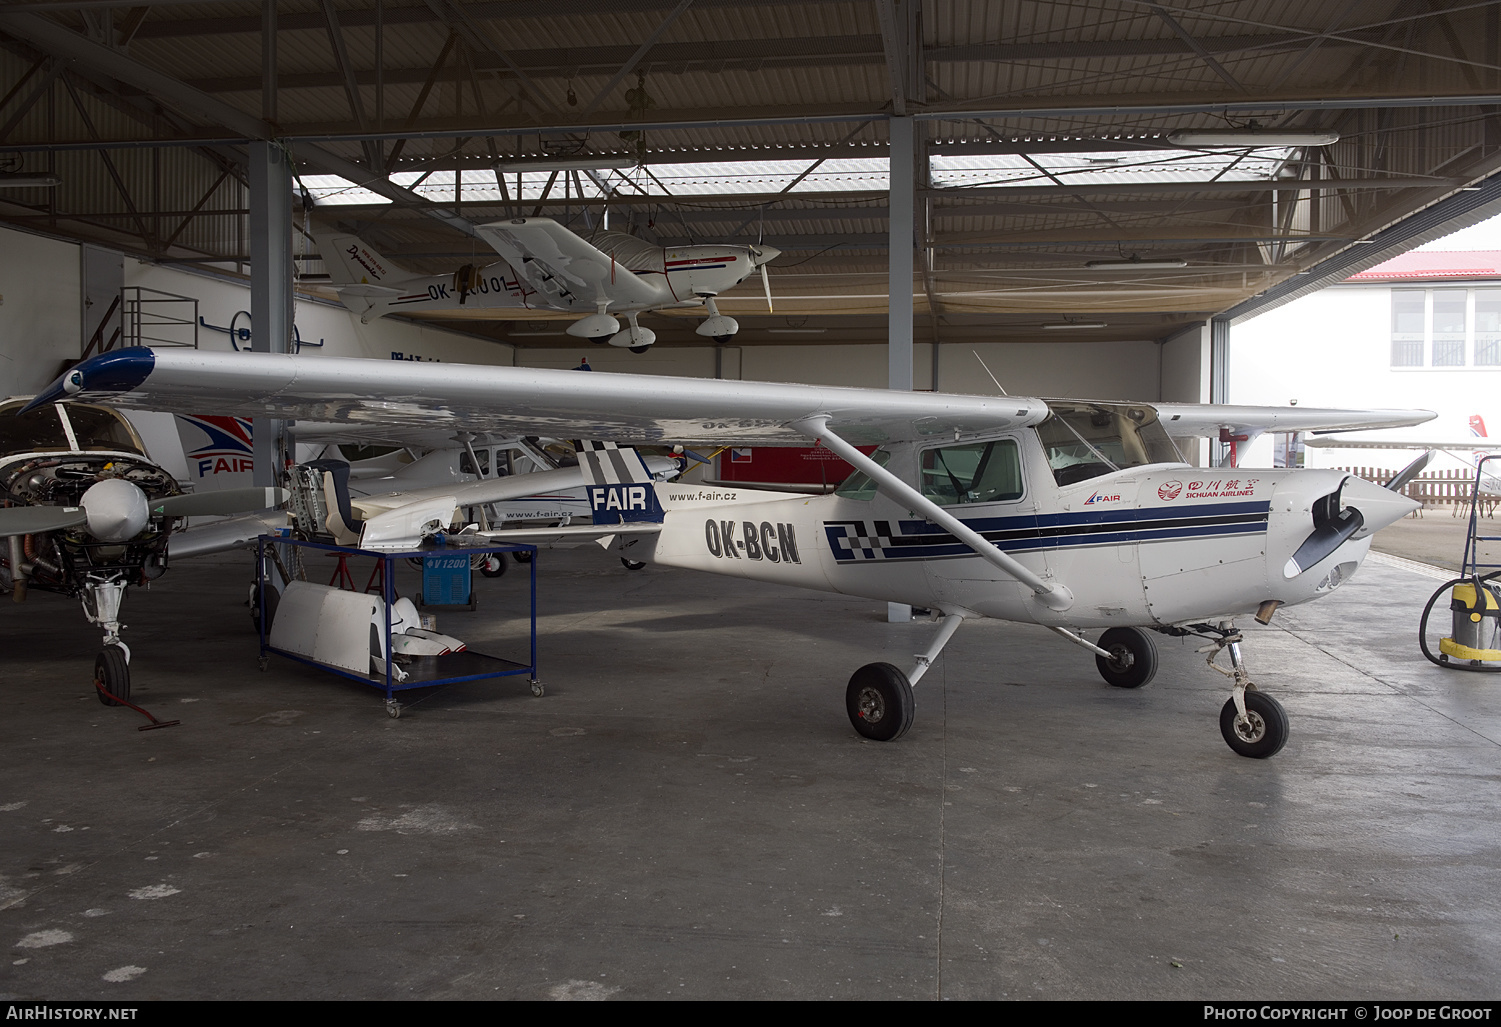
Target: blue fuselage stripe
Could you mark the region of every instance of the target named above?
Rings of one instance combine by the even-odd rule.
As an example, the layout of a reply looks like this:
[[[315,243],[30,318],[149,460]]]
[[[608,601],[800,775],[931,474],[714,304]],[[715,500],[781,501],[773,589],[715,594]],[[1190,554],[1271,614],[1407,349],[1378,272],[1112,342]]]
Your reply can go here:
[[[1173,510],[1136,509],[999,518],[967,519],[963,522],[1006,553],[1255,534],[1267,531],[1269,502],[1196,505]],[[892,532],[892,521],[859,521],[825,522],[826,537],[837,560],[849,562],[861,559],[928,559],[972,555],[972,550],[943,529],[926,521],[905,520],[895,522],[897,530]]]

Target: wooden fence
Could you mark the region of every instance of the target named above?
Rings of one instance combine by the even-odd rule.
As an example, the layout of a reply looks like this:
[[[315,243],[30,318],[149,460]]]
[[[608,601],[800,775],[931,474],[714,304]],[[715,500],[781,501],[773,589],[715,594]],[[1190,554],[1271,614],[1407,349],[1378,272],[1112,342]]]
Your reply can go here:
[[[1463,469],[1422,472],[1402,490],[1404,495],[1422,502],[1425,508],[1448,507],[1452,516],[1467,516],[1475,486],[1475,471]],[[1383,468],[1360,467],[1343,467],[1338,469],[1382,485],[1397,472]],[[1482,516],[1492,517],[1501,498],[1482,493],[1480,499]],[[1489,467],[1486,475],[1490,479]]]

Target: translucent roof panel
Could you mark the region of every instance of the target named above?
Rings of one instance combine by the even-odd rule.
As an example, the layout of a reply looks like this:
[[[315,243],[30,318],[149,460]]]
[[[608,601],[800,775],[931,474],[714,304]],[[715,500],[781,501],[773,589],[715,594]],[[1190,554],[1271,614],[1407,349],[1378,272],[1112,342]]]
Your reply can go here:
[[[361,205],[391,203],[389,199],[336,175],[310,175],[301,175],[298,180],[318,205]]]
[[[930,158],[934,186],[956,187],[1050,185],[1121,185],[1160,182],[1265,181],[1277,173],[1292,151],[1286,147],[1266,147],[1250,149],[1214,152],[1174,149],[1126,152],[1115,151],[1051,154],[1006,154],[971,156],[937,156]]]

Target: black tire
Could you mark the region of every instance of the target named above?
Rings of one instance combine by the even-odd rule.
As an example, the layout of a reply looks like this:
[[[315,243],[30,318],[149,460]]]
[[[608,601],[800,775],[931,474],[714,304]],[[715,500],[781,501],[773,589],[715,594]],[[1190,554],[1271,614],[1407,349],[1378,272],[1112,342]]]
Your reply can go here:
[[[873,663],[859,668],[850,679],[846,694],[847,713],[852,725],[859,734],[872,740],[889,741],[897,739],[910,728],[915,716],[915,704],[911,685],[905,675],[896,667],[887,663]]]
[[[124,652],[118,645],[107,645],[96,657],[95,674],[96,694],[103,705],[114,707],[122,704],[106,696],[106,691],[120,700],[128,700],[130,695],[130,677],[128,665]]]
[[[514,560],[519,564],[528,564],[532,562],[535,553],[528,551],[517,551],[512,553]]]
[[[621,560],[622,565],[629,570],[638,571],[642,569],[646,566],[645,562],[632,560],[622,557]]]
[[[488,578],[497,578],[503,576],[508,568],[503,555],[493,554],[493,555],[482,558],[478,566],[481,574]]]
[[[1137,688],[1146,684],[1154,677],[1158,667],[1158,655],[1154,640],[1145,632],[1137,628],[1119,627],[1105,630],[1097,644],[1113,654],[1111,659],[1096,655],[1097,668],[1104,680],[1114,687]]]
[[[721,345],[730,342],[734,335],[718,335],[712,337],[714,342]]]
[[[1259,691],[1248,689],[1245,693],[1248,724],[1237,727],[1238,714],[1233,698],[1227,701],[1220,714],[1220,725],[1223,737],[1235,752],[1246,757],[1264,759],[1273,756],[1283,748],[1289,736],[1289,724],[1286,712],[1277,700]]]
[[[651,347],[648,345],[644,345],[642,346],[635,346],[629,347],[630,352],[637,354],[643,354]]]
[[[279,592],[274,588],[268,588],[265,592],[266,622],[265,630],[268,638],[274,622],[279,596]],[[263,586],[257,585],[252,587],[252,593],[250,603],[250,615],[254,629],[259,634],[261,628],[260,591]]]

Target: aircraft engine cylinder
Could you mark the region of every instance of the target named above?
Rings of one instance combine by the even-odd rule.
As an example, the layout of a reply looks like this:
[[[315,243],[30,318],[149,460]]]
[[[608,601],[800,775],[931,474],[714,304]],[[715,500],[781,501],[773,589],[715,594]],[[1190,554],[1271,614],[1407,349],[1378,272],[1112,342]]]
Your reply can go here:
[[[86,514],[88,531],[94,538],[108,542],[123,542],[132,539],[144,530],[150,519],[147,498],[142,490],[129,482],[119,479],[106,479],[91,486],[83,495],[80,503]]]

